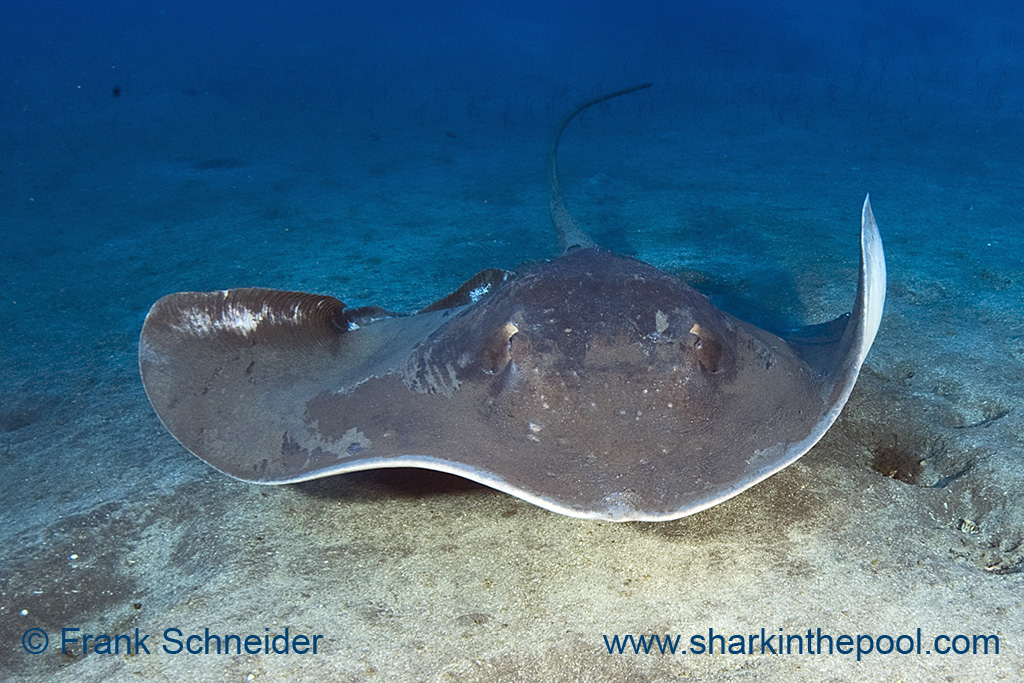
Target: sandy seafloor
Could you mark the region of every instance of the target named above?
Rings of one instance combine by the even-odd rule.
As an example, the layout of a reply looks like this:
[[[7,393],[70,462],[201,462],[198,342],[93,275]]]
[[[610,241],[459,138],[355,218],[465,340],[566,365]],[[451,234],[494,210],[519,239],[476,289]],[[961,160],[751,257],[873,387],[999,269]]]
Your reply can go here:
[[[562,111],[599,89],[595,85],[507,126],[495,108],[473,117],[408,116],[403,124],[344,126],[326,119],[293,118],[286,109],[244,119],[207,92],[174,93],[164,102],[111,101],[103,134],[19,141],[0,168],[0,292],[0,670],[6,677],[69,680],[616,680],[1015,680],[1024,675],[1024,317],[1024,212],[1018,126],[837,119],[798,121],[749,111],[742,120],[695,110],[657,89],[602,107],[571,127],[563,143],[562,173],[570,207],[597,242],[694,281],[724,307],[767,327],[823,321],[849,309],[855,288],[860,204],[870,191],[888,257],[889,286],[883,325],[849,404],[835,427],[802,460],[740,496],[695,516],[668,523],[602,523],[570,519],[454,477],[414,470],[357,473],[293,486],[265,487],[233,481],[190,455],[162,427],[143,394],[136,358],[138,333],[149,305],[166,292],[260,285],[333,294],[347,303],[413,311],[449,292],[480,269],[556,257],[559,249],[546,214],[543,166],[548,133]],[[1000,654],[827,656],[752,654],[609,655],[603,634],[705,634],[722,633],[915,634],[998,634]],[[159,652],[160,632],[173,626],[185,632],[324,634],[319,655],[171,655]],[[150,655],[27,655],[20,645],[29,627],[97,633],[149,633]],[[141,112],[174,106],[162,127],[139,122]]]

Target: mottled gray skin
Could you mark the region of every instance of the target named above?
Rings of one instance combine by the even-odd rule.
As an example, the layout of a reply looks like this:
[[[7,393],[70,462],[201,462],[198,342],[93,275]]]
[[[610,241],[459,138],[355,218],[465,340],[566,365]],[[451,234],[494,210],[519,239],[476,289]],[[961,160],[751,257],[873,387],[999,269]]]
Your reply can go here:
[[[879,324],[885,287],[884,255],[868,202],[862,217],[862,260],[854,313],[785,340],[722,312],[687,284],[645,263],[596,248],[567,217],[553,162],[561,130],[583,108],[635,88],[591,101],[565,118],[553,136],[549,164],[552,216],[566,250],[563,256],[513,274],[491,269],[479,274],[450,296],[414,315],[401,316],[377,309],[349,309],[332,297],[252,288],[165,296],[151,308],[140,339],[140,364],[146,392],[163,423],[185,447],[224,473],[250,482],[287,483],[363,469],[410,466],[457,473],[565,515],[612,520],[668,520],[690,514],[727,499],[793,462],[823,436],[845,403]]]

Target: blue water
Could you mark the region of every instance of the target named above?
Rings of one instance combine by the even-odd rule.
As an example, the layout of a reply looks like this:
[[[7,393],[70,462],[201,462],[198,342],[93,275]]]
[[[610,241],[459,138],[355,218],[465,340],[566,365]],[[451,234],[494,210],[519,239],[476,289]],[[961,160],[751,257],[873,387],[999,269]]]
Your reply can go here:
[[[646,260],[703,288],[720,306],[771,329],[826,320],[848,309],[855,286],[859,206],[869,191],[890,259],[888,314],[866,367],[905,396],[926,402],[913,421],[952,443],[932,479],[941,482],[970,462],[971,476],[957,479],[946,531],[981,526],[963,542],[972,572],[994,562],[1013,572],[1024,566],[1019,537],[1024,508],[1002,492],[1023,482],[1021,403],[1024,372],[1022,150],[1024,146],[1024,9],[1012,2],[611,2],[150,2],[122,3],[7,0],[0,4],[0,494],[0,670],[41,676],[82,661],[32,660],[17,647],[26,611],[46,614],[50,627],[67,621],[133,624],[130,604],[139,599],[166,610],[203,593],[204,582],[236,568],[232,557],[194,560],[213,528],[202,512],[230,486],[241,501],[266,494],[222,478],[179,447],[153,416],[138,379],[136,341],[149,305],[167,292],[260,286],[328,293],[348,303],[412,311],[444,296],[483,267],[508,268],[559,254],[548,217],[543,168],[549,132],[569,109],[601,93],[651,80],[653,87],[590,110],[564,134],[560,161],[567,202],[581,224],[599,245]],[[64,558],[84,543],[104,548],[90,571],[116,575],[134,549],[152,542],[170,522],[143,502],[188,500],[200,512],[175,518],[177,544],[147,575],[132,575],[96,600],[68,597],[77,579]],[[870,421],[867,398],[849,424],[872,424],[882,442],[912,420]],[[37,578],[62,586],[40,596]]]

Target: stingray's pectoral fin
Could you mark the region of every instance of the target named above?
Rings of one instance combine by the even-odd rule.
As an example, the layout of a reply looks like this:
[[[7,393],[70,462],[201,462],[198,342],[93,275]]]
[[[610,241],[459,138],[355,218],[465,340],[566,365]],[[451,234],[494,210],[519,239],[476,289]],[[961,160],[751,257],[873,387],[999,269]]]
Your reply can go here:
[[[143,384],[154,409],[169,431],[189,450],[218,469],[240,479],[265,482],[293,481],[312,466],[308,459],[342,457],[361,447],[355,433],[347,444],[337,439],[321,448],[316,445],[316,429],[307,422],[306,405],[314,397],[325,392],[346,391],[372,377],[385,375],[404,362],[413,347],[443,321],[440,313],[395,318],[378,308],[348,309],[334,297],[256,288],[209,292],[185,292],[162,297],[147,314],[140,339],[139,356]]]
[[[868,197],[862,208],[861,253],[856,299],[852,313],[823,324],[806,327],[785,336],[792,347],[811,367],[826,378],[826,383],[832,394],[828,399],[836,414],[846,402],[864,360],[874,340],[880,325],[886,292],[886,267],[881,239]]]
[[[492,292],[503,283],[514,277],[514,273],[496,268],[488,268],[479,272],[450,294],[420,310],[419,313],[424,313],[449,309],[453,309],[473,304]]]

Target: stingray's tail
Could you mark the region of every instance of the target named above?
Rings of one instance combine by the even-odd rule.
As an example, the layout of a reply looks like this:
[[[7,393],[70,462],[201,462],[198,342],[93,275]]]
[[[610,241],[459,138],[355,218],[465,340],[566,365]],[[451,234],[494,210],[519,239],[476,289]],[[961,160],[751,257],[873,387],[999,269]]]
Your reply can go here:
[[[563,131],[569,122],[582,111],[594,105],[619,96],[650,87],[653,83],[643,83],[592,99],[579,106],[564,118],[555,130],[550,141],[547,168],[550,217],[558,235],[563,251],[575,247],[595,247],[594,243],[578,225],[569,213],[559,187],[556,163],[557,148]]]

